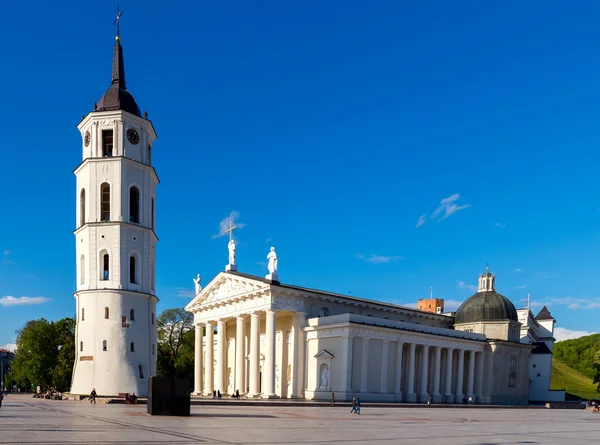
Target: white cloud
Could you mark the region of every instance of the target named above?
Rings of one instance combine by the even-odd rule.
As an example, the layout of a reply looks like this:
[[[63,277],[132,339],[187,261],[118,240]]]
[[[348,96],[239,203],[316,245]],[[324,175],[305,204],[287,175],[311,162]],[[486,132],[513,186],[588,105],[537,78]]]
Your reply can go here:
[[[266,239],[265,242],[266,243],[270,243],[272,239],[272,237],[270,237]]]
[[[472,206],[469,204],[459,205],[455,202],[460,198],[460,194],[454,194],[450,196],[441,200],[439,205],[430,216],[429,219],[436,220],[440,221],[445,219],[457,212],[461,210],[465,209]],[[425,223],[427,219],[426,215],[421,215],[416,225],[417,228],[421,226]]]
[[[0,349],[3,349],[14,352],[16,349],[16,344],[12,343],[7,343],[9,344],[0,345]]]
[[[503,223],[498,222],[494,224],[496,225],[494,226],[498,227],[503,228],[507,227],[507,225]]]
[[[192,290],[185,288],[181,287],[177,287],[176,289],[175,287],[176,293],[175,297],[186,298],[191,298],[195,297],[195,292]]]
[[[538,276],[544,279],[550,278],[552,277],[556,277],[556,274],[548,272],[542,271],[537,272]]]
[[[477,286],[465,283],[466,282],[460,281],[458,283],[458,287],[462,289],[466,289],[474,292],[478,290]]]
[[[516,286],[515,290],[516,289],[524,289],[528,287],[527,285],[519,285],[521,286]]]
[[[457,310],[458,308],[462,303],[462,301],[454,300],[444,300],[444,311],[447,312],[453,312]]]
[[[556,338],[557,342],[570,339],[575,339],[577,338],[594,334],[594,332],[583,331],[575,330],[571,330],[566,328],[556,327],[554,330],[554,337]]]
[[[18,298],[11,296],[0,297],[0,306],[10,307],[11,306],[16,306],[35,305],[47,303],[52,299],[44,297],[31,297],[23,296]]]
[[[240,223],[235,221],[240,217],[239,212],[235,211],[232,211],[229,216],[225,217],[219,224],[219,233],[211,236],[213,239],[218,238],[224,236],[228,234],[227,230],[229,230],[230,226],[230,221],[237,228],[242,228],[246,226],[246,224]]]
[[[519,273],[523,271],[523,269],[521,268],[516,268],[512,270],[514,271],[513,272]]]
[[[356,255],[357,258],[373,264],[377,264],[390,263],[390,262],[404,259],[400,256],[385,256],[372,254],[367,257],[360,253]]]
[[[10,255],[11,251],[9,250],[4,250],[3,254],[5,255],[3,256],[7,256]]]

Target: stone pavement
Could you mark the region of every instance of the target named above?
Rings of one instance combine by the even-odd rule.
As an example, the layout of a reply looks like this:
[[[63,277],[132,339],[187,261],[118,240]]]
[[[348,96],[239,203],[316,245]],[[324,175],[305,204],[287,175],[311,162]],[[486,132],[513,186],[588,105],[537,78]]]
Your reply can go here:
[[[147,416],[145,405],[122,405],[102,404],[92,405],[88,402],[54,401],[32,399],[30,395],[13,395],[6,396],[0,412],[0,444],[279,444],[317,444],[338,443],[387,445],[392,444],[439,444],[449,445],[464,444],[480,445],[503,444],[549,444],[573,445],[595,443],[600,435],[600,416],[588,410],[502,409],[457,408],[453,409],[427,408],[363,408],[362,415],[350,415],[347,407],[324,407],[222,406],[192,406],[192,416],[188,418]]]

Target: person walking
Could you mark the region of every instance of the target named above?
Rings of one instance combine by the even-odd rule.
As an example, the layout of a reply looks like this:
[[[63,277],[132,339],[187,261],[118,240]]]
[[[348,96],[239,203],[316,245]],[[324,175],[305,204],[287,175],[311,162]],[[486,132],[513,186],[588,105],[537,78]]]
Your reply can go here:
[[[0,391],[0,408],[2,407],[2,403],[4,396],[3,392],[2,391],[1,389]]]
[[[362,414],[360,412],[361,405],[360,407],[360,398],[357,398],[356,401],[356,411],[358,415]]]
[[[92,392],[90,394],[90,403],[92,403],[96,404],[96,400],[97,394],[95,390],[95,388],[93,388]]]
[[[358,413],[357,412],[357,403],[356,398],[353,398],[352,401],[352,408],[350,412],[350,414]]]
[[[335,395],[332,391],[331,398],[331,406],[334,406],[335,400]]]

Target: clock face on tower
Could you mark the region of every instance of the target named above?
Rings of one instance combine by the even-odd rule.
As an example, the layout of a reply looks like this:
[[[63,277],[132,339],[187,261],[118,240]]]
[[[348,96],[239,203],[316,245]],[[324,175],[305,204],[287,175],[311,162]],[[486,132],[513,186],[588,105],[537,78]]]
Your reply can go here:
[[[136,145],[138,144],[140,139],[139,136],[138,132],[134,129],[133,128],[129,128],[126,133],[127,137],[128,140],[131,144]]]
[[[90,134],[87,130],[84,136],[84,143],[85,147],[88,147],[90,143]]]

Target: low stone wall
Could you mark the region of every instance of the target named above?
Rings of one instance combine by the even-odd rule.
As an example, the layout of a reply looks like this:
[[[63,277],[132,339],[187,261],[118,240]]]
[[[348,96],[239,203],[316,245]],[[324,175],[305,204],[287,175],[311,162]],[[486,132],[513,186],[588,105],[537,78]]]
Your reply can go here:
[[[586,406],[578,402],[548,402],[545,406],[549,409],[584,409],[587,407]]]

